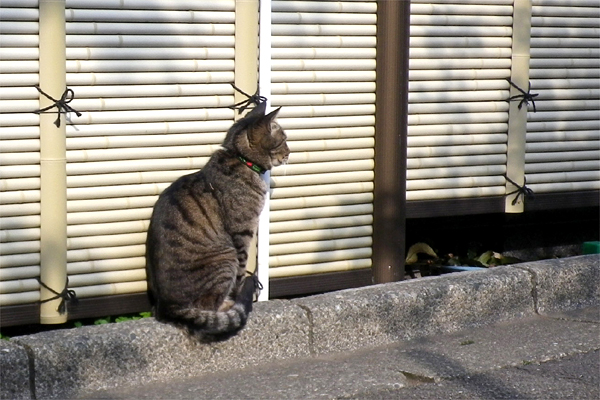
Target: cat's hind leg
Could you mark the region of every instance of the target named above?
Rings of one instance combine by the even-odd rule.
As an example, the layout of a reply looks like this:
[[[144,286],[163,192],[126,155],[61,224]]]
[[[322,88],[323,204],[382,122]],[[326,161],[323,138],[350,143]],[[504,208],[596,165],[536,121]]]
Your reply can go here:
[[[207,342],[212,342],[226,340],[237,334],[246,324],[247,319],[253,308],[253,300],[254,294],[259,284],[256,276],[247,276],[244,280],[240,289],[236,297],[235,303],[231,305],[229,309],[220,311],[218,314],[226,314],[237,313],[236,319],[238,319],[237,327],[231,330],[218,332],[214,331],[210,332],[202,329],[190,329],[190,332],[196,336],[200,341]],[[228,299],[226,303],[234,300]]]

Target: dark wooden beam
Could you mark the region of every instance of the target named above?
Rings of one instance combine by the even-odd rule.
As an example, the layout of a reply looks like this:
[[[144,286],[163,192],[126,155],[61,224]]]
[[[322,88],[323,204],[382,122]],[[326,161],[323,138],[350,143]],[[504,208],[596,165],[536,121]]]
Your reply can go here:
[[[404,276],[405,238],[406,168],[408,93],[408,65],[409,57],[410,1],[378,1],[377,20],[377,36],[375,158],[373,244],[373,276],[375,284],[401,280]]]
[[[304,295],[308,295],[325,292],[365,286],[372,284],[372,273],[370,269],[364,269],[360,270],[326,273],[315,275],[298,276],[272,279],[269,284],[270,298],[292,297]]]
[[[504,203],[505,201],[503,196],[496,196],[494,197],[430,200],[414,201],[407,202],[406,207],[406,218],[427,218],[466,215],[504,213]],[[534,195],[534,198],[525,200],[525,213],[535,211],[559,209],[572,209],[586,207],[600,207],[600,191],[579,191],[575,192],[543,193]]]
[[[146,293],[138,293],[134,294],[129,294],[79,299],[77,305],[68,305],[68,320],[74,320],[131,314],[150,310],[150,305]],[[24,325],[35,325],[40,323],[40,308],[39,304],[23,304],[25,305],[6,306],[0,307],[0,327],[6,327]]]
[[[69,320],[75,320],[85,318],[93,318],[109,316],[115,316],[136,313],[150,310],[150,304],[146,293],[137,293],[133,294],[128,294],[80,299],[77,306],[69,306],[68,315]]]
[[[425,218],[464,215],[504,213],[505,198],[501,196],[496,197],[471,198],[455,199],[425,200],[407,202],[406,209],[407,218]]]
[[[14,326],[34,324],[38,324],[40,320],[40,308],[39,304],[36,303],[32,304],[5,306],[0,307],[0,327],[4,328]]]
[[[591,207],[600,207],[600,191],[596,190],[594,191],[562,192],[556,193],[550,193],[534,194],[534,199],[525,201],[525,212],[532,211],[572,208]]]

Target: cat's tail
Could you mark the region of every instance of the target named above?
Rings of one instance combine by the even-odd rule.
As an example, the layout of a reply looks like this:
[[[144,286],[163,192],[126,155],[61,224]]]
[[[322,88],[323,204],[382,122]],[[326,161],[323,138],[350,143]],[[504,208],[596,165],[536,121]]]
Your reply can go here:
[[[256,276],[249,276],[244,282],[241,290],[237,297],[236,302],[231,308],[225,311],[218,311],[204,310],[196,308],[179,308],[169,310],[171,315],[176,319],[185,323],[193,333],[199,334],[218,335],[232,333],[236,333],[245,326],[253,305],[253,298],[256,288],[259,284]]]

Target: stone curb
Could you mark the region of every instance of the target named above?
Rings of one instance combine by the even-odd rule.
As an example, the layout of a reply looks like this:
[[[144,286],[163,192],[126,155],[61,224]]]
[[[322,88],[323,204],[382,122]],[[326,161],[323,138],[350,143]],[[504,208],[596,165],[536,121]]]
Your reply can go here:
[[[531,262],[519,264],[513,267],[523,269],[532,274],[532,280],[535,290],[533,296],[537,313],[545,315],[554,312],[567,311],[597,305],[600,298],[600,255],[591,255],[567,258],[546,260],[542,262]]]
[[[30,374],[29,358],[24,347],[10,341],[0,340],[0,399],[31,399]]]
[[[159,323],[152,319],[48,332],[14,338],[11,342],[0,343],[0,398],[7,399],[75,398],[95,390],[144,384],[148,382],[197,376],[207,372],[230,370],[279,360],[359,349],[368,346],[377,346],[417,337],[458,331],[463,329],[516,319],[538,313],[547,314],[600,304],[600,255],[590,255],[557,260],[547,260],[484,270],[352,289],[288,301],[276,300],[257,304],[246,328],[237,336],[225,342],[210,344],[197,343],[177,328]]]

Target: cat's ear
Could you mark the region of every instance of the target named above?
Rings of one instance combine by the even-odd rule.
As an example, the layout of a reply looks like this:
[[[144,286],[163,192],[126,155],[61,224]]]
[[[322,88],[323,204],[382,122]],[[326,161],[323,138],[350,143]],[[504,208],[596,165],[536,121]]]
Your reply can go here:
[[[276,129],[277,123],[275,122],[274,121],[281,108],[282,107],[279,107],[268,114],[263,117],[265,118],[262,118],[261,122],[266,128],[266,132],[271,135],[273,134],[273,130]]]
[[[263,115],[256,120],[253,120],[253,129],[250,130],[248,137],[251,143],[257,143],[261,141],[265,136],[270,136],[272,133],[272,126],[273,122],[277,115],[281,107],[278,108],[266,115],[264,115],[264,110],[266,107],[266,103],[261,103],[263,110]]]
[[[275,119],[281,108],[282,107],[279,107],[268,114],[264,116],[264,117],[261,122],[266,128],[267,126],[267,131],[272,134],[273,127],[275,123],[274,122]]]
[[[265,120],[270,123],[271,122],[277,117],[277,115],[281,109],[281,107],[280,107],[269,113],[270,114],[265,115]]]

